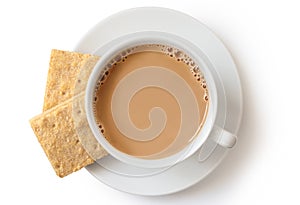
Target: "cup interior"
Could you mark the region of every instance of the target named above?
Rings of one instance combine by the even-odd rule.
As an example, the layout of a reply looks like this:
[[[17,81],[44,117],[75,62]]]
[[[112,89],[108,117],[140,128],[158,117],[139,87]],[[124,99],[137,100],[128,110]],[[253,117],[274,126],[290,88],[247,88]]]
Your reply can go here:
[[[88,81],[85,99],[85,104],[88,123],[97,141],[114,157],[125,163],[141,167],[150,168],[154,168],[171,166],[185,159],[193,154],[197,150],[198,150],[208,137],[211,131],[215,121],[217,110],[217,92],[213,77],[210,72],[209,64],[205,63],[205,57],[201,50],[188,41],[172,34],[161,32],[154,32],[142,32],[125,35],[118,38],[99,49],[98,52],[102,50],[101,58],[96,65]],[[93,109],[93,97],[98,81],[108,64],[123,51],[127,49],[148,44],[169,45],[183,51],[198,64],[204,76],[207,84],[209,103],[206,119],[201,129],[193,140],[182,149],[175,153],[169,156],[154,159],[148,158],[142,158],[126,154],[118,150],[107,141],[99,129],[96,121]]]

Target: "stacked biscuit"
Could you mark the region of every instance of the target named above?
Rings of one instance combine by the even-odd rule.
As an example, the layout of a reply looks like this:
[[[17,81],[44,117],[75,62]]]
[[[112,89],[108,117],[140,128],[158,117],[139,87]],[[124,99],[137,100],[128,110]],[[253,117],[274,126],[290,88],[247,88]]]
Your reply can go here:
[[[96,160],[106,155],[106,151],[98,144],[89,128],[85,115],[84,104],[84,93],[87,80],[89,75],[99,58],[99,57],[86,54],[56,50],[52,50],[43,107],[43,113],[31,119],[30,122],[32,128],[56,173],[59,177],[63,177],[84,167],[92,163]]]

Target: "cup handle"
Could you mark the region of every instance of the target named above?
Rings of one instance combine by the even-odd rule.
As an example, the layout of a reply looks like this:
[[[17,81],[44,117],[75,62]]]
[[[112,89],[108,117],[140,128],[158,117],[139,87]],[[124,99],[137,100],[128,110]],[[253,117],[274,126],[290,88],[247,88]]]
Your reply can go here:
[[[222,128],[216,125],[215,124],[212,130],[211,136],[214,141],[219,145],[225,148],[230,148],[234,147],[237,141],[237,136]]]
[[[214,151],[217,146],[218,145],[219,145],[225,148],[233,148],[237,141],[237,136],[222,128],[216,125],[215,124],[210,135],[206,142],[202,145],[198,153],[198,160],[199,162],[203,162],[209,158]]]

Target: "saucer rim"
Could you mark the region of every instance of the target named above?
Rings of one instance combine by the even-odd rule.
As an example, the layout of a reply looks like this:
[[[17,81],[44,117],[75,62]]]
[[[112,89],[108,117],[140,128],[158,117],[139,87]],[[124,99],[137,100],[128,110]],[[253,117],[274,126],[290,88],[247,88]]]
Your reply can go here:
[[[143,18],[137,18],[155,13],[154,17],[160,15],[164,16],[167,14],[173,18],[172,23],[175,19],[179,20],[186,19],[188,24],[198,25],[196,28],[209,35],[213,38],[218,45],[222,49],[223,55],[221,57],[228,58],[229,65],[226,66],[232,69],[226,72],[232,72],[233,76],[229,76],[229,78],[236,78],[232,80],[236,87],[231,87],[237,90],[233,93],[239,93],[236,96],[239,108],[236,121],[229,131],[230,131],[236,134],[240,125],[242,114],[242,92],[241,85],[236,67],[228,50],[219,38],[208,28],[196,19],[181,12],[165,8],[155,7],[140,7],[122,11],[113,15],[98,23],[89,31],[83,36],[75,48],[75,51],[86,53],[93,53],[99,46],[99,41],[94,46],[95,40],[94,36],[98,34],[97,39],[101,38],[101,29],[106,28],[113,22],[122,20],[123,22],[130,21],[134,17],[141,23]],[[197,177],[197,180],[194,179],[179,186],[177,185],[171,188],[166,188],[162,190],[155,187],[147,190],[142,189],[138,190],[134,188],[134,185],[130,185],[125,188],[119,185],[121,184],[114,181],[118,176],[102,168],[99,164],[95,163],[86,167],[87,170],[96,178],[103,183],[117,190],[132,194],[148,196],[156,196],[169,194],[184,190],[199,182],[212,172],[223,160],[229,151],[225,148],[218,146],[211,156],[207,159],[206,164],[201,164],[199,168],[206,171],[205,173]],[[194,161],[196,156],[194,155],[175,166],[169,169],[173,169],[189,162]],[[116,32],[111,31],[112,35],[111,38],[116,37]],[[108,41],[105,38],[101,40],[103,44]],[[133,181],[133,177],[123,177],[127,179]],[[221,76],[224,78],[228,78],[227,76]],[[135,26],[140,27],[137,23]],[[194,163],[200,164],[198,161]],[[209,165],[209,162],[214,163]],[[193,171],[187,170],[191,173]],[[107,34],[106,32],[102,37]],[[166,30],[169,30],[167,26]],[[134,33],[134,30],[130,31]],[[232,90],[228,92],[233,92]],[[164,180],[163,186],[165,182]]]

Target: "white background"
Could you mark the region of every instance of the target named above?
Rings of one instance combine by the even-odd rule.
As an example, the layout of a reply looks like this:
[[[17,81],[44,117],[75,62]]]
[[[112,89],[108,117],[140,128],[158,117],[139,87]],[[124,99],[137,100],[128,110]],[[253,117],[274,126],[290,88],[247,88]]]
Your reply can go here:
[[[0,1],[0,66],[1,111],[0,115],[1,125],[0,162],[0,204],[131,204],[247,204],[261,204],[272,203],[299,204],[300,165],[300,136],[299,132],[300,96],[300,7],[296,1],[257,0],[247,1],[229,0],[225,1],[209,0],[191,1],[193,0],[150,1],[134,0],[120,1],[110,0],[101,2],[88,0],[80,1],[27,1]],[[120,10],[139,6],[160,6],[172,8],[194,16],[213,30],[224,42],[232,53],[238,66],[244,93],[244,116],[239,134],[239,143],[218,168],[204,180],[189,189],[173,195],[158,197],[141,197],[119,192],[99,182],[84,169],[62,179],[56,176],[31,129],[28,120],[41,112],[50,52],[52,48],[67,50],[72,50],[80,38],[99,21]]]

